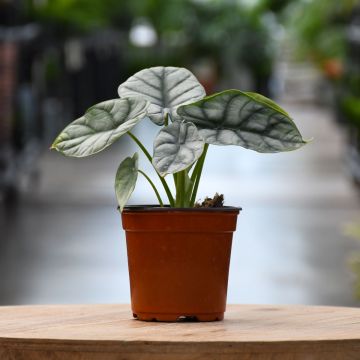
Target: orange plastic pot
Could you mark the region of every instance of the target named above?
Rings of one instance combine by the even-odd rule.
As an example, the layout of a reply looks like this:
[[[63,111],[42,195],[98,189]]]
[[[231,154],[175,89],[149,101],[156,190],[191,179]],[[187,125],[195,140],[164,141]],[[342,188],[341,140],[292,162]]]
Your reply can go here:
[[[140,320],[151,321],[175,321],[188,318],[200,321],[214,321],[223,319],[226,306],[228,276],[233,232],[236,228],[237,217],[241,209],[233,207],[193,209],[182,209],[170,208],[129,206],[122,211],[122,222],[126,235],[132,309],[134,317]]]

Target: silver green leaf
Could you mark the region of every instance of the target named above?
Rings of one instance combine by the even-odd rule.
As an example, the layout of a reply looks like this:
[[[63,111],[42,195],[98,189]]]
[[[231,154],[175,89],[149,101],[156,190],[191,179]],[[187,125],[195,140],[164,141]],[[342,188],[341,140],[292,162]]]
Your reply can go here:
[[[121,212],[128,201],[135,187],[138,175],[138,153],[134,153],[133,157],[128,157],[123,160],[119,166],[116,174],[115,183],[115,190],[117,199],[119,206]]]
[[[252,92],[244,92],[245,94],[259,102],[267,105],[275,110],[276,110],[288,117],[290,117],[289,114],[276,103],[272,100],[260,94]]]
[[[188,70],[184,68],[170,67],[155,67],[142,70],[132,76],[125,82],[119,86],[118,93],[121,98],[138,97],[148,100],[151,104],[148,110],[148,116],[156,125],[164,125],[164,116],[168,113],[173,121],[179,120],[176,109],[179,105],[196,101],[203,98],[206,94],[204,89],[193,74]]]
[[[146,110],[150,104],[147,101],[138,99],[115,99],[102,102],[91,107],[86,112],[82,117],[76,120],[66,127],[55,140],[51,148],[56,150],[67,156],[78,157],[85,157],[100,152],[116,141],[133,127],[146,116]]]
[[[182,122],[176,121],[161,129],[155,140],[154,145],[153,165],[161,176],[178,172],[187,168],[199,158],[203,152],[204,142],[197,130],[196,126],[188,122]]]
[[[268,153],[294,150],[306,144],[295,124],[286,112],[273,101],[259,94],[242,92],[238,90],[228,90],[223,92],[212,95],[194,103],[182,106],[177,109],[178,114],[186,120],[195,124],[206,143],[217,145],[238,145],[259,152]]]

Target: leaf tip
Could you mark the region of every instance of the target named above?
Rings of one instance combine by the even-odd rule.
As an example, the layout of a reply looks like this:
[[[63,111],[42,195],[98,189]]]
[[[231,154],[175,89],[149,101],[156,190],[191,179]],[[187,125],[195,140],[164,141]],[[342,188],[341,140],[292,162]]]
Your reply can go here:
[[[139,155],[138,152],[135,152],[132,158],[135,162],[136,161],[139,159]]]
[[[54,142],[49,148],[49,150],[57,150],[57,148]]]

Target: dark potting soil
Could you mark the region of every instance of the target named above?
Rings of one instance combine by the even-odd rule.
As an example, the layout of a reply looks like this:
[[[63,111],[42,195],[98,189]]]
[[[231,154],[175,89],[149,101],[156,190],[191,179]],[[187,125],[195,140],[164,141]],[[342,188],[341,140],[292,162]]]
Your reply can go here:
[[[223,207],[224,205],[224,196],[225,195],[216,193],[213,198],[206,197],[203,202],[197,202],[194,207],[197,208],[216,208]]]

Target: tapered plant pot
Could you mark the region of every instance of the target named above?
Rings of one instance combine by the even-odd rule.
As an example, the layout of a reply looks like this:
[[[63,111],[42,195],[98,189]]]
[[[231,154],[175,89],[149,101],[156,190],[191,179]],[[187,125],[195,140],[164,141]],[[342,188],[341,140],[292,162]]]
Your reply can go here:
[[[175,321],[188,318],[200,321],[214,321],[223,319],[226,305],[228,277],[233,232],[236,228],[237,217],[241,209],[233,207],[213,208],[192,208],[188,209],[164,208],[153,206],[129,206],[122,211],[122,222],[126,235],[132,309],[134,317],[140,320]]]

